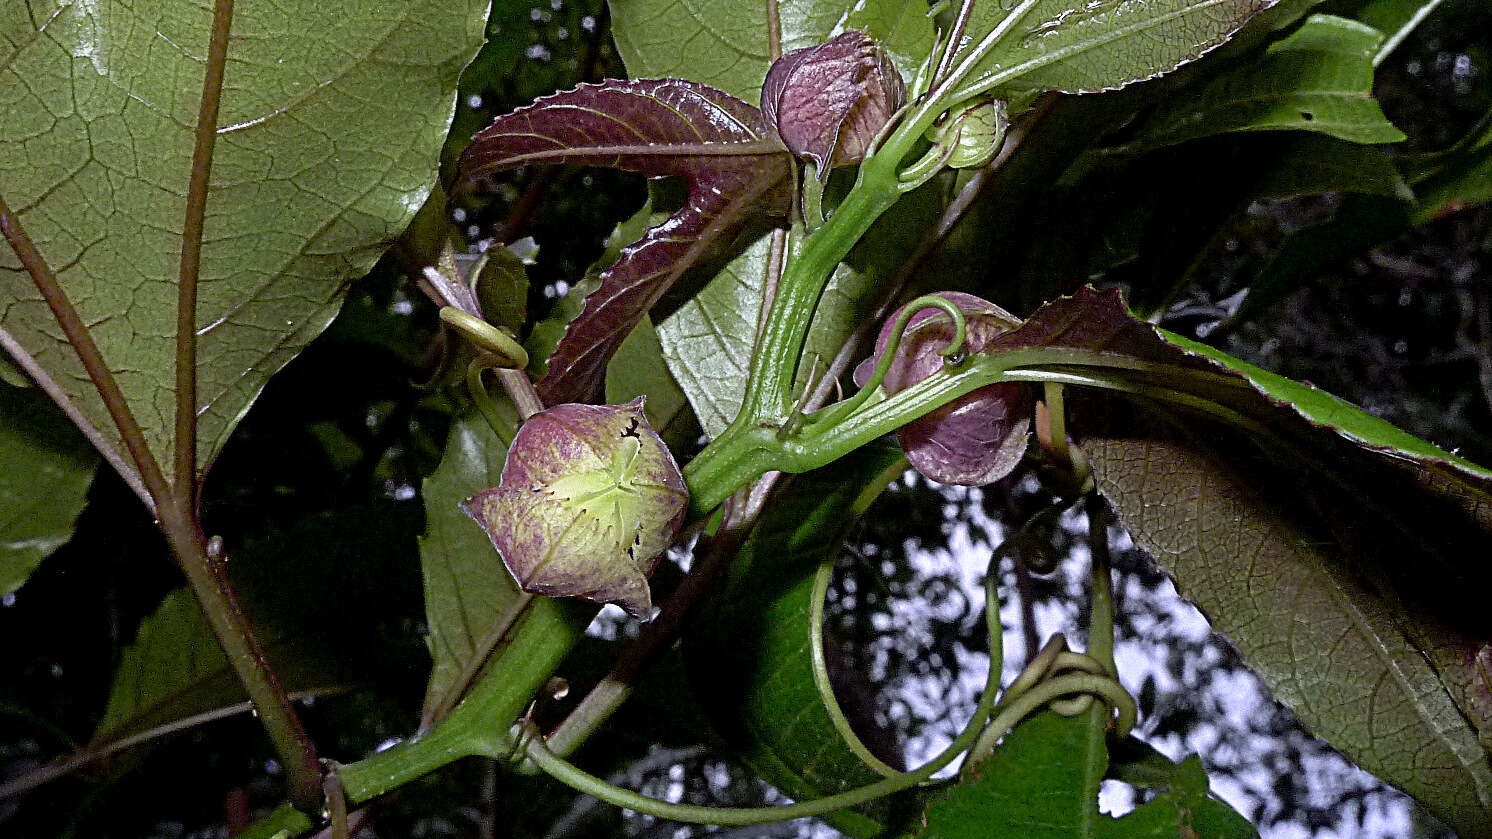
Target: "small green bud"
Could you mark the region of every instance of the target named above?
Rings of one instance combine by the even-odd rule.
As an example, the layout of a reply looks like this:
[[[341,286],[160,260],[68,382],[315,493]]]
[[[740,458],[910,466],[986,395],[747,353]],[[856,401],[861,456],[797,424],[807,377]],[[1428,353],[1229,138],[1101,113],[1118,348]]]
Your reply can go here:
[[[1003,143],[1009,120],[1007,104],[1004,100],[987,100],[952,108],[947,116],[927,131],[927,138],[946,151],[948,144],[953,144],[953,151],[947,162],[948,166],[956,169],[981,167],[990,162],[998,153]]]

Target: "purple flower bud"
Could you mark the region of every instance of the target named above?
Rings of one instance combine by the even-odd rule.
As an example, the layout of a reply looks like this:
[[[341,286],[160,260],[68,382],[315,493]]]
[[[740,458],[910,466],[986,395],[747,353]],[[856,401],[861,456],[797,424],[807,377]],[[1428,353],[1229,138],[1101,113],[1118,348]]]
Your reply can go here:
[[[644,417],[641,398],[625,405],[560,405],[536,415],[523,424],[510,447],[498,487],[477,493],[461,506],[486,532],[522,590],[543,595],[579,597],[601,603],[615,603],[637,618],[648,620],[654,612],[647,579],[682,524],[688,500],[687,488],[673,456]]]
[[[851,30],[825,43],[787,53],[771,65],[762,90],[762,112],[767,125],[775,129],[786,147],[796,155],[813,159],[822,178],[830,167],[863,160],[871,142],[905,101],[905,87],[901,76],[884,52],[865,32]]]
[[[898,439],[912,466],[923,475],[940,483],[973,486],[988,484],[1007,476],[1025,453],[1030,422],[1031,399],[1025,387],[1018,383],[1001,383],[983,387],[950,402],[899,429]],[[944,368],[945,358],[938,353],[955,337],[954,323],[943,310],[927,309],[912,316],[881,386],[889,394],[896,394]],[[998,336],[1020,324],[1019,320],[994,304],[972,295],[945,291],[941,295],[966,315],[966,338],[962,352],[977,353],[989,346]],[[899,311],[888,318],[878,338],[875,355],[857,367],[853,380],[863,388],[888,342]]]

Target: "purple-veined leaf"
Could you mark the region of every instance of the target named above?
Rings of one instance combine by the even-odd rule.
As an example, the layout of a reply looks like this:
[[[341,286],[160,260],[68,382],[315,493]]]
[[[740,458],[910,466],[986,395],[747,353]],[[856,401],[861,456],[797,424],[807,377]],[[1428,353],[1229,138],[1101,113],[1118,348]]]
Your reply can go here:
[[[1492,621],[1484,606],[1492,571],[1484,559],[1492,542],[1492,472],[1450,455],[1330,395],[1152,327],[1131,317],[1116,293],[1087,290],[1045,306],[995,346],[1069,348],[1115,361],[1105,377],[1135,393],[1135,399],[1094,398],[1088,388],[1070,398],[1069,428],[1092,465],[1095,480],[1139,545],[1147,549],[1291,708],[1317,733],[1374,773],[1419,798],[1465,837],[1492,834]],[[1051,365],[1045,371],[1083,380],[1095,368]]]
[[[497,120],[477,135],[461,160],[466,178],[521,165],[568,163],[614,167],[654,177],[675,176],[689,180],[689,196],[684,206],[629,247],[600,277],[601,282],[559,344],[538,387],[547,404],[590,401],[598,395],[607,361],[628,333],[682,273],[753,220],[783,219],[789,209],[792,160],[783,147],[765,128],[758,108],[708,86],[676,79],[606,81],[549,96]]]

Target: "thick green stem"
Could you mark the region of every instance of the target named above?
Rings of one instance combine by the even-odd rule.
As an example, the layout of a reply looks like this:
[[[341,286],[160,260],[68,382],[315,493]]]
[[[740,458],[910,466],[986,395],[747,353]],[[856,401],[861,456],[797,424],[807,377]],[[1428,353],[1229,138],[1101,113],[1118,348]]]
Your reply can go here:
[[[690,489],[690,518],[702,518],[721,504],[740,487],[751,483],[768,471],[779,468],[783,444],[770,427],[743,426],[738,424],[730,427],[703,452],[683,468],[683,475]]]
[[[754,352],[745,397],[736,424],[778,423],[787,416],[792,409],[792,386],[796,377],[798,360],[820,296],[834,269],[881,214],[894,205],[900,196],[894,168],[886,165],[873,166],[878,157],[865,163],[856,186],[824,225],[804,240],[802,248],[789,263],[781,278],[764,330]]]
[[[720,504],[734,491],[769,470],[800,473],[824,466],[865,444],[977,388],[1004,381],[1064,381],[1123,390],[1165,399],[1168,390],[1139,386],[1126,378],[1126,371],[1144,371],[1147,364],[1088,350],[1036,347],[1006,351],[996,355],[971,357],[959,369],[941,372],[886,399],[869,398],[848,416],[839,416],[838,405],[823,409],[836,415],[835,422],[819,422],[820,415],[807,415],[803,429],[780,439],[773,424],[743,422],[740,418],[685,467],[684,474],[691,491],[691,516],[701,517]]]
[[[382,794],[465,756],[506,758],[514,746],[507,727],[520,716],[538,688],[580,638],[593,613],[593,607],[581,602],[536,598],[514,623],[509,644],[494,656],[488,668],[460,704],[428,732],[341,768],[339,773],[348,802],[359,803]]]

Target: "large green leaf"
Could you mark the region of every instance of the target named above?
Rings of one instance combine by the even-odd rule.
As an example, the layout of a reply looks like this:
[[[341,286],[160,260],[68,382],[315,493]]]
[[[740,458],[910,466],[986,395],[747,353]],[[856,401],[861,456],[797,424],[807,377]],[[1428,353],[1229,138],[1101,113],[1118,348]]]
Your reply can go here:
[[[486,1],[338,4],[303,2],[240,4],[232,20],[205,224],[197,313],[199,465],[205,469],[266,381],[331,321],[346,283],[364,273],[430,194],[461,68],[481,43]],[[0,191],[51,268],[121,387],[156,459],[168,460],[174,438],[176,291],[185,202],[212,15],[198,4],[67,3],[0,2],[1,69]],[[10,301],[0,322],[23,366],[95,429],[116,463],[122,463],[119,435],[94,388],[31,280],[8,249],[0,255],[0,294]]]
[[[836,707],[826,703],[814,679],[812,663],[822,627],[813,617],[823,590],[814,588],[821,563],[834,556],[855,513],[883,487],[888,474],[899,474],[904,461],[898,449],[873,445],[826,470],[795,478],[785,493],[775,497],[729,569],[727,579],[694,621],[686,638],[685,655],[700,700],[720,731],[757,773],[788,795],[799,800],[825,796],[878,780],[885,770],[848,731]],[[853,835],[872,835],[881,832],[885,812],[875,817],[847,811],[829,817],[834,826]]]
[[[762,237],[729,264],[703,289],[660,323],[657,329],[665,362],[688,398],[707,436],[718,436],[736,416],[743,399],[767,268],[769,237]]]
[[[929,806],[923,827],[914,834],[922,839],[954,839],[1017,836],[1027,839],[1187,839],[1244,839],[1258,836],[1250,824],[1228,806],[1209,795],[1206,776],[1196,758],[1189,759],[1174,771],[1170,788],[1118,820],[1099,812],[1098,791],[1108,763],[1102,719],[1091,712],[1070,718],[1044,711],[1022,722],[946,796]]]
[[[766,2],[740,2],[736,0],[609,0],[612,12],[612,28],[617,47],[630,75],[635,78],[677,77],[702,82],[750,102],[756,102],[771,59]],[[778,3],[783,53],[820,43],[848,28],[863,28],[885,43],[899,69],[906,74],[931,48],[933,29],[922,0],[868,0],[847,13],[843,0],[808,0]]]
[[[426,717],[438,706],[449,703],[464,687],[460,682],[475,658],[487,655],[490,648],[489,628],[520,599],[519,589],[485,534],[457,505],[472,495],[498,484],[507,448],[480,413],[470,408],[453,421],[440,466],[423,484],[427,526],[420,543],[430,649],[434,664],[426,696]]]
[[[1410,603],[1375,578],[1385,576],[1375,564],[1406,558],[1401,535],[1361,526],[1345,510],[1322,499],[1341,489],[1291,480],[1279,463],[1263,455],[1244,438],[1188,420],[1174,423],[1156,422],[1083,439],[1102,492],[1111,500],[1133,537],[1175,576],[1181,592],[1196,603],[1237,646],[1275,692],[1313,730],[1377,775],[1398,785],[1430,807],[1466,837],[1489,835],[1488,789],[1492,789],[1492,771],[1469,716],[1476,708],[1457,704],[1458,694],[1473,703],[1480,692],[1485,717],[1486,676],[1492,655],[1443,625],[1447,618]]]
[[[1085,291],[1045,307],[1008,339],[1013,346],[1064,347],[1125,360],[1114,374],[1145,408],[1132,412],[1127,400],[1076,398],[1071,427],[1092,465],[1098,484],[1134,537],[1176,578],[1180,592],[1194,600],[1307,725],[1370,770],[1421,799],[1465,836],[1489,835],[1492,823],[1492,622],[1483,605],[1492,570],[1483,558],[1492,542],[1492,472],[1455,457],[1323,392],[1132,320],[1114,295]]]
[[[1170,100],[1148,121],[1137,142],[1150,148],[1230,131],[1299,130],[1317,132],[1359,143],[1386,143],[1402,141],[1406,136],[1389,122],[1372,96],[1373,59],[1384,40],[1384,34],[1365,24],[1335,16],[1317,14],[1281,41],[1276,42],[1257,60],[1215,78],[1196,95]]]
[[[125,648],[115,673],[104,712],[95,730],[91,746],[100,747],[109,742],[247,699],[227,660],[187,588],[171,590],[156,611],[142,622],[134,641]],[[334,664],[311,649],[313,639],[297,638],[294,633],[269,632],[260,634],[266,652],[274,661],[282,687],[291,691],[335,685],[342,674],[335,671]]]
[[[1109,90],[1161,75],[1221,44],[1255,14],[1273,4],[1275,0],[1092,0],[1079,6],[1069,0],[1036,0],[962,80],[954,99],[964,99],[993,84],[1004,90],[1055,90],[1072,93]],[[961,61],[1020,5],[1014,2],[976,2],[967,31],[966,45],[955,59]]]
[[[71,536],[76,517],[83,508],[98,459],[81,435],[36,391],[0,383],[0,519],[0,596],[17,590],[41,561]]]

